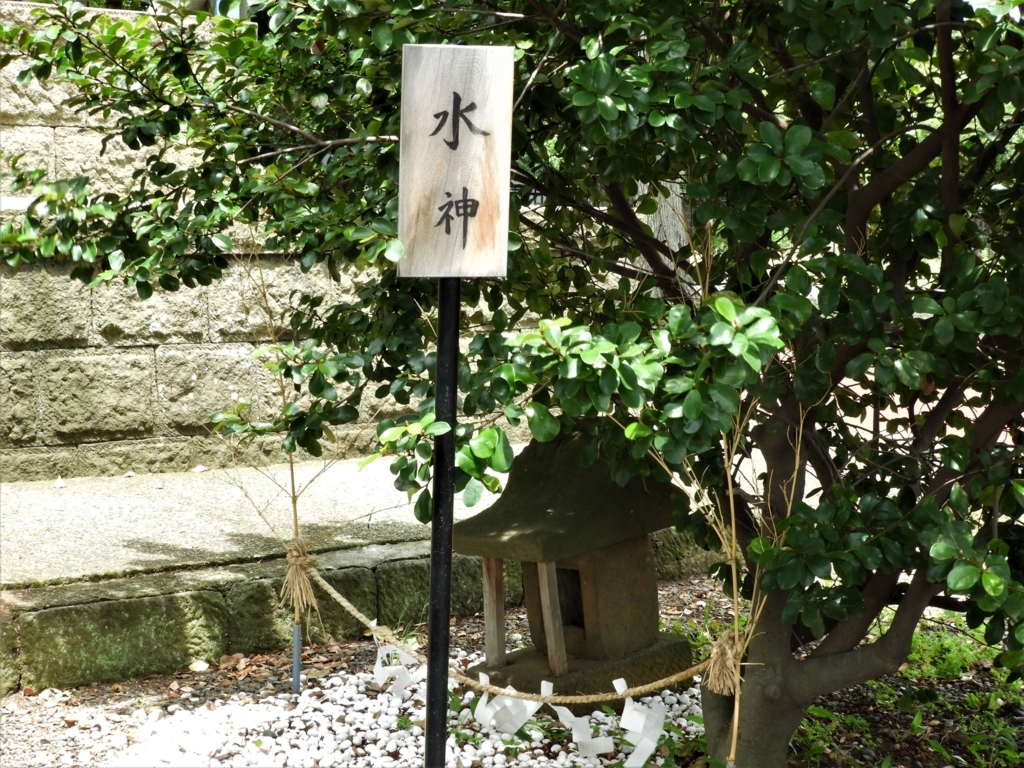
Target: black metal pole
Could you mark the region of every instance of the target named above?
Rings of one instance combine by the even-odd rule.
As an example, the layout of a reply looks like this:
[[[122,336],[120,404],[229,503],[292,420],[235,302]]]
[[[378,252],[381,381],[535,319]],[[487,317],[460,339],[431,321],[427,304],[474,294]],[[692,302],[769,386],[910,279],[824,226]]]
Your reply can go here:
[[[454,499],[454,463],[460,296],[460,278],[441,278],[439,282],[438,339],[436,366],[435,411],[437,420],[449,424],[452,428],[449,432],[436,438],[434,450],[434,477],[430,572],[430,599],[428,615],[428,643],[425,768],[444,768],[447,735],[449,634],[450,614],[453,509]]]

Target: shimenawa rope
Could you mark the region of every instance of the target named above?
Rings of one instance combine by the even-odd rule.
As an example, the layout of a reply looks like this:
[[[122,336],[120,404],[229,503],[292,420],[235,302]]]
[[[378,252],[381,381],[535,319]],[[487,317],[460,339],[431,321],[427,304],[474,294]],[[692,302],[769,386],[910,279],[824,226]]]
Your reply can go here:
[[[646,696],[708,671],[713,679],[705,682],[714,691],[728,695],[732,693],[732,666],[735,662],[733,634],[726,632],[714,644],[708,659],[688,669],[645,685],[629,688],[623,691],[583,695],[564,695],[544,696],[481,683],[453,668],[449,669],[450,677],[477,692],[552,705],[575,705]],[[426,658],[396,637],[388,627],[377,625],[330,585],[316,569],[317,563],[315,557],[309,555],[303,542],[295,540],[288,547],[288,569],[282,594],[282,601],[301,598],[303,607],[315,607],[316,603],[310,580],[315,580],[326,593],[368,629],[377,640],[401,649],[420,663],[427,664]]]

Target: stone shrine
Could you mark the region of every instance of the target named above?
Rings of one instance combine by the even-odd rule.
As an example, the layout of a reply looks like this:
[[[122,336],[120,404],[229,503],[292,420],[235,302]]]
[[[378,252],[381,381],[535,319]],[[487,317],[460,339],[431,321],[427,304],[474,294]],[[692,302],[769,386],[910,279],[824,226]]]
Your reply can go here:
[[[454,525],[453,547],[458,553],[483,557],[486,661],[467,673],[487,672],[493,684],[539,693],[541,680],[551,681],[557,694],[582,694],[613,691],[612,681],[622,676],[631,687],[655,681],[691,666],[691,648],[683,636],[658,632],[658,604],[654,554],[647,535],[672,525],[671,485],[636,477],[625,487],[618,486],[601,460],[586,468],[580,463],[588,435],[572,435],[545,444],[531,443],[520,455],[504,492],[488,510]],[[533,645],[505,655],[503,560],[522,562],[524,595]]]

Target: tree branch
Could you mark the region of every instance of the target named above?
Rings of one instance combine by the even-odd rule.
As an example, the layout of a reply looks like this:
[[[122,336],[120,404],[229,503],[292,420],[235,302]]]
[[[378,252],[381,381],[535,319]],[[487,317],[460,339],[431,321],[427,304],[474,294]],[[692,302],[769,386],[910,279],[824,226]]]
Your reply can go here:
[[[890,599],[898,582],[899,573],[884,574],[875,572],[870,578],[862,591],[865,603],[864,613],[859,616],[851,616],[834,627],[809,656],[827,656],[852,650],[857,647],[864,638],[871,624],[885,606],[890,603]]]
[[[829,655],[816,655],[796,664],[795,673],[787,677],[788,688],[794,697],[804,705],[810,704],[817,697],[836,690],[859,684],[870,679],[895,672],[910,653],[914,631],[925,608],[943,586],[928,583],[925,568],[916,572],[888,630],[882,637],[869,645]]]
[[[888,196],[923,170],[940,154],[944,135],[942,127],[932,133],[900,159],[873,178],[870,183],[860,189],[851,199],[845,224],[847,243],[862,241],[866,235],[866,223],[871,211]],[[955,123],[958,131],[978,114],[983,100],[970,105],[961,105],[956,112]]]
[[[243,114],[263,121],[287,131],[296,133],[304,137],[312,143],[319,145],[321,139],[315,135],[306,131],[299,127],[274,118],[269,117],[236,105],[230,104],[225,106],[229,110]]]
[[[912,453],[920,454],[930,447],[940,427],[945,424],[949,416],[962,398],[963,392],[967,381],[962,381],[954,386],[947,388],[934,407],[930,411],[910,448]]]
[[[563,7],[565,2],[560,3],[558,7],[553,11],[548,8],[539,0],[529,0],[530,3],[551,26],[560,31],[575,42],[580,44],[583,36],[579,31],[561,21],[557,16]]]
[[[674,267],[665,257],[671,257],[671,250],[664,244],[647,234],[619,184],[604,185],[610,202],[621,220],[625,223],[627,231],[656,276],[659,285],[665,297],[681,296]]]
[[[369,144],[376,143],[398,142],[399,137],[394,135],[376,135],[355,137],[325,141],[289,147],[242,159],[236,164],[240,167],[263,160],[270,159],[285,154],[301,151],[307,151],[313,149],[324,149],[343,146],[350,146],[365,143]]]
[[[641,281],[651,277],[657,277],[652,273],[642,271],[613,260],[594,255],[588,252],[559,239],[550,241],[552,245],[562,250],[580,257],[589,262],[600,262],[611,272],[634,280]],[[544,236],[548,236],[542,226],[525,216],[520,216],[520,223],[530,229]]]
[[[959,167],[960,153],[959,140],[961,127],[956,119],[958,107],[956,92],[956,71],[953,53],[952,30],[949,25],[951,12],[951,0],[939,0],[936,11],[937,21],[943,25],[936,31],[940,80],[941,104],[943,117],[941,159],[941,180],[940,195],[946,214],[943,224],[947,242],[942,251],[942,268],[947,271],[951,269],[954,255],[954,247],[958,239],[949,224],[949,218],[959,210]]]
[[[1005,404],[993,401],[974,422],[972,428],[974,439],[971,449],[971,466],[976,464],[980,453],[990,450],[1004,431],[1011,420],[1021,415],[1024,410],[1024,401]],[[923,497],[932,495],[940,507],[946,502],[953,482],[966,473],[944,467],[936,475]]]

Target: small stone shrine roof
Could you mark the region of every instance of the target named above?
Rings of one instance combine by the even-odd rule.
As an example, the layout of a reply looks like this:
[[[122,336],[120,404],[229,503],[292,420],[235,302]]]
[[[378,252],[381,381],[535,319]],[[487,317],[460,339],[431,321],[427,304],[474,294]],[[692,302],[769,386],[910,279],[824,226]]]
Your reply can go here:
[[[577,434],[558,438],[550,443],[531,442],[516,459],[504,491],[490,508],[454,525],[453,548],[461,554],[531,562],[552,562],[642,536],[672,525],[672,485],[647,478],[645,486],[641,478],[633,478],[625,488],[613,481],[607,464],[599,460],[585,469],[581,463],[582,450],[590,436]]]

